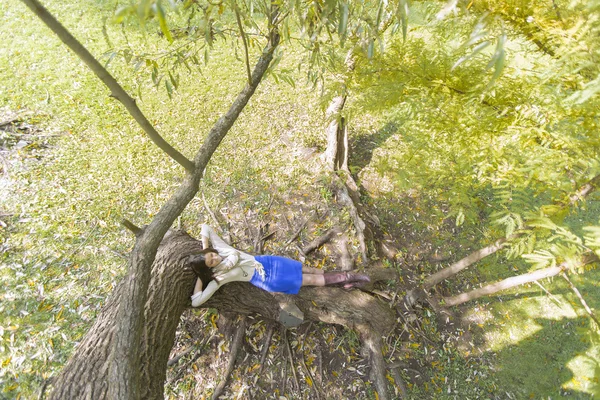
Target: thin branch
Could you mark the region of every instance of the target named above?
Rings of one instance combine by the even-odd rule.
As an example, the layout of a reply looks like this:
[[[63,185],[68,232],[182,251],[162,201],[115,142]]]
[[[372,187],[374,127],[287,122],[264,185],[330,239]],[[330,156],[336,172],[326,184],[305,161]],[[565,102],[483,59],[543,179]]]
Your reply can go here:
[[[92,54],[51,14],[43,6],[38,0],[22,0],[24,4],[34,12],[61,40],[65,44],[78,56],[111,91],[111,96],[119,100],[155,144],[189,172],[194,171],[194,164],[163,139],[139,108],[134,100]]]
[[[230,355],[230,357],[227,368],[219,385],[216,387],[212,397],[213,400],[216,400],[222,393],[225,388],[230,375],[233,371],[238,353],[242,346],[243,340],[245,336],[246,324],[246,316],[243,316],[239,322],[237,331],[232,341]]]
[[[538,281],[533,282],[544,291],[550,298],[552,300],[560,307],[562,307],[562,305],[558,298],[557,298]]]
[[[126,219],[125,219],[120,223],[133,233],[136,237],[140,236],[143,232],[143,229],[138,227],[130,221]]]
[[[248,81],[248,85],[252,85],[252,77],[250,68],[249,59],[248,48],[245,34],[243,28],[237,4],[234,4],[234,9],[238,26],[242,40],[244,48],[245,56],[245,61],[247,73]]]
[[[574,194],[569,197],[569,201],[568,205],[571,206],[577,203],[577,201],[584,199],[588,195],[599,187],[600,187],[600,175],[597,175],[592,179],[578,189]]]
[[[571,289],[575,294],[586,311],[594,321],[597,325],[599,327],[600,327],[600,323],[590,308],[577,288],[572,282],[569,278],[567,274],[563,272],[561,275],[568,283]]]
[[[317,238],[312,241],[302,249],[302,254],[307,255],[316,250],[329,241],[336,235],[340,232],[340,229],[336,227],[329,230],[324,234]]]

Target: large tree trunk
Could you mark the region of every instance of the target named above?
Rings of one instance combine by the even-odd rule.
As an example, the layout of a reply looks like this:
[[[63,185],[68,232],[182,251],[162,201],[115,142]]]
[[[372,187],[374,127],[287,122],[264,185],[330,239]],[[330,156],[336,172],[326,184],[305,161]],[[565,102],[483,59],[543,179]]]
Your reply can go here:
[[[188,305],[195,280],[194,274],[186,264],[187,257],[202,249],[201,243],[182,233],[169,233],[158,250],[152,269],[147,301],[145,305],[145,324],[143,338],[138,348],[129,349],[130,353],[137,354],[141,362],[141,398],[163,398],[163,389],[169,355],[174,342],[175,333],[181,314]],[[96,321],[77,348],[57,379],[50,399],[99,399],[106,398],[109,384],[108,371],[117,322],[116,316],[123,297],[123,283],[122,281],[108,298]]]
[[[168,359],[175,337],[175,333],[182,313],[190,304],[190,298],[196,278],[188,264],[188,257],[202,249],[201,243],[183,232],[169,232],[159,248],[152,269],[147,301],[145,305],[145,324],[143,338],[138,348],[130,348],[129,352],[138,355],[141,367],[141,399],[162,399]],[[305,321],[319,321],[338,324],[362,331],[370,330],[376,336],[393,328],[395,321],[394,310],[379,300],[359,290],[345,290],[338,288],[302,288],[298,296],[274,295],[246,283],[229,283],[222,288],[203,306],[243,314],[259,314],[266,319],[277,321],[281,310],[280,304],[285,301],[293,301],[304,314]],[[95,323],[78,346],[73,355],[54,383],[51,399],[102,399],[108,396],[110,355],[115,337],[116,315],[123,296],[123,285],[119,284],[109,297]],[[373,280],[390,279],[389,275],[377,269],[372,275]]]

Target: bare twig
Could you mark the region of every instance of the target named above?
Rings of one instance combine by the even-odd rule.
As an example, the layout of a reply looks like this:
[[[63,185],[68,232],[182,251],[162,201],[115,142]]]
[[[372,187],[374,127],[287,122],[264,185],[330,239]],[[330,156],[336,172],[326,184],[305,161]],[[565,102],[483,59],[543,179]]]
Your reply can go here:
[[[568,283],[571,289],[575,294],[586,311],[593,320],[597,325],[599,327],[600,327],[600,323],[594,314],[577,288],[572,282],[569,278],[567,274],[563,272],[561,275]]]
[[[239,12],[238,6],[234,4],[234,10],[236,17],[237,22],[244,48],[246,69],[247,70],[248,84],[251,85],[252,83],[252,78],[249,61],[248,48],[245,34],[243,28]]]
[[[242,346],[243,340],[245,336],[246,324],[246,316],[243,316],[239,322],[237,331],[232,341],[230,353],[230,357],[227,368],[219,385],[216,387],[212,397],[213,400],[216,400],[222,393],[226,386],[228,379],[232,372],[234,368],[237,355],[239,351]]]
[[[308,220],[306,220],[302,222],[299,227],[289,240],[285,243],[286,246],[290,244],[299,236],[301,232],[304,228],[308,222]],[[289,226],[289,220],[288,222],[287,217],[285,217],[288,224]]]

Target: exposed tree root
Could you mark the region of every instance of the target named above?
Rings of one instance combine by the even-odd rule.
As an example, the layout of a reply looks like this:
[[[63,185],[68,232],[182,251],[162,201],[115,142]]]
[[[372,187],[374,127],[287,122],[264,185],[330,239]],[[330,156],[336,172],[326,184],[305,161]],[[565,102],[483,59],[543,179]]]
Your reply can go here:
[[[238,352],[242,346],[245,335],[246,325],[246,317],[242,316],[238,324],[238,328],[234,337],[231,344],[230,357],[227,368],[219,385],[216,387],[212,397],[213,400],[216,400],[221,395],[227,384],[227,382],[234,368],[237,357]]]
[[[363,347],[366,351],[371,367],[371,378],[377,392],[379,399],[384,400],[390,399],[387,383],[386,372],[386,364],[383,358],[382,351],[381,336],[378,331],[370,327],[365,327],[363,328],[359,328],[363,342]]]
[[[408,391],[404,383],[404,381],[399,371],[400,366],[387,366],[390,371],[394,379],[394,383],[397,385],[400,390],[401,394],[401,398],[407,398],[408,396]]]
[[[181,352],[167,362],[167,367],[169,367],[175,365],[180,359],[188,354],[192,351],[193,351],[193,347],[191,346],[185,350]]]
[[[291,237],[285,244],[287,245],[285,246],[289,245],[297,239],[301,232],[307,224],[309,220],[305,220],[305,221],[301,223],[299,227]],[[285,221],[289,224],[287,217],[285,217]]]
[[[286,328],[282,327],[282,335],[284,339],[285,349],[286,347],[288,358],[289,356],[290,365],[292,372],[294,380],[295,386],[295,390],[299,392],[300,391],[300,387],[296,371],[293,355],[289,342],[287,335],[287,333],[288,333]]]
[[[274,325],[272,324],[268,324],[268,328],[264,343],[261,352],[260,363],[260,367],[258,371],[258,372],[259,377],[264,368],[264,364],[269,351],[269,349],[273,334],[274,330]]]
[[[299,357],[302,366],[306,375],[310,380],[311,384],[310,386],[314,390],[315,394],[317,400],[320,400],[320,389],[318,386],[318,384],[312,375],[308,367],[307,366],[305,361],[303,352],[302,352]],[[309,331],[310,331],[310,327],[312,326],[312,322],[310,322],[304,334],[304,337],[301,343],[305,343],[306,336]],[[302,348],[303,350],[303,345]]]
[[[319,237],[312,240],[309,244],[302,248],[302,252],[305,256],[316,250],[329,241],[338,234],[340,233],[340,228],[332,228],[324,234]]]

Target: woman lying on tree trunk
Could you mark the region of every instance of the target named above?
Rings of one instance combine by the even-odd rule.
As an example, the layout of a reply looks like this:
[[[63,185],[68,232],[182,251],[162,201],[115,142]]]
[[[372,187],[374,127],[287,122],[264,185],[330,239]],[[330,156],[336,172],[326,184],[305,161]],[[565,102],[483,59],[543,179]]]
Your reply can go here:
[[[192,306],[197,307],[205,302],[223,285],[230,282],[239,281],[249,282],[265,291],[297,294],[301,286],[323,286],[337,284],[343,284],[345,288],[359,286],[370,280],[367,276],[344,272],[329,272],[325,273],[321,270],[303,266],[301,262],[285,257],[265,255],[253,256],[235,249],[223,241],[210,226],[203,224],[201,234],[204,250],[199,254],[192,256],[191,265],[198,277],[192,297]],[[203,291],[203,277],[205,282],[211,280]],[[208,247],[209,239],[213,247]]]

